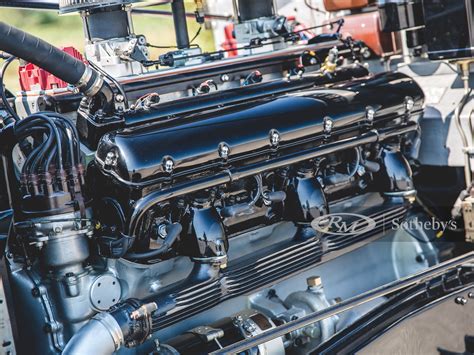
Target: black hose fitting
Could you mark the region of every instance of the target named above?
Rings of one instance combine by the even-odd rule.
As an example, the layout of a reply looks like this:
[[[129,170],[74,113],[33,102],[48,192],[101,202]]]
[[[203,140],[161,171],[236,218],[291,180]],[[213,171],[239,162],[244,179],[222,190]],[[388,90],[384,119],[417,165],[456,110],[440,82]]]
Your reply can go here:
[[[19,29],[0,21],[0,50],[7,52],[17,57],[34,64],[42,68],[66,82],[75,86],[87,96],[93,96],[103,89],[104,85],[104,81],[98,72],[83,62],[73,57],[67,53],[38,38]]]

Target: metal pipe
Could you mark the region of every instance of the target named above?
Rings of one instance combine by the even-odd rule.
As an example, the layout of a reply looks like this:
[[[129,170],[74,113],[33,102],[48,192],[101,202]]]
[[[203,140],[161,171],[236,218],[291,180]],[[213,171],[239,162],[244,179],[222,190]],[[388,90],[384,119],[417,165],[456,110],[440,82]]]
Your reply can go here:
[[[178,49],[182,49],[189,48],[190,43],[189,42],[189,38],[186,19],[186,13],[184,4],[184,0],[173,0],[172,5],[172,9],[174,25],[176,37],[176,41]]]
[[[474,261],[474,251],[439,264],[429,269],[387,284],[361,294],[339,303],[319,312],[313,313],[252,337],[228,346],[224,348],[211,353],[212,354],[235,354],[240,353],[264,343],[315,323],[322,320],[384,296],[411,286],[425,282],[432,278],[443,274],[448,270],[464,265],[469,262]]]
[[[417,124],[413,122],[409,122],[406,126],[378,130],[372,130],[359,136],[327,144],[295,153],[285,156],[279,157],[269,162],[258,163],[238,169],[231,169],[220,173],[214,176],[198,179],[168,188],[169,189],[155,191],[140,199],[133,205],[127,233],[131,236],[135,236],[136,230],[138,223],[146,212],[152,207],[158,203],[166,200],[211,187],[227,183],[268,171],[273,170],[294,164],[303,161],[326,155],[334,152],[352,148],[363,144],[374,143],[395,136],[413,131],[417,129]]]
[[[86,354],[109,355],[113,354],[123,345],[124,341],[123,334],[120,326],[114,317],[106,312],[96,314],[86,325],[85,325],[70,339],[62,353],[64,355],[82,355]]]

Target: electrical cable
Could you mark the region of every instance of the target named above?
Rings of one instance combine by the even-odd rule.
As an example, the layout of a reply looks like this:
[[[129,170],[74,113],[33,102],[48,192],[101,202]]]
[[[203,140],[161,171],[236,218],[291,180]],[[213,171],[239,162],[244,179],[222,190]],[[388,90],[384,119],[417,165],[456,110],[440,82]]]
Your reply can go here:
[[[233,51],[254,49],[255,48],[261,48],[259,47],[280,43],[275,41],[267,42],[270,40],[280,38],[283,36],[277,35],[275,36],[271,36],[262,40],[258,38],[252,39],[248,45],[243,46],[235,48],[224,49],[216,51],[200,53],[201,54],[190,55],[185,58],[189,59],[209,56],[208,57],[219,55],[223,55],[225,53]],[[300,30],[290,32],[284,35],[287,39],[291,39],[295,35],[299,33],[323,27],[336,25],[337,23],[338,27],[336,33],[340,33],[339,32],[344,23],[344,19],[338,19],[340,20],[333,21],[327,24],[308,27]],[[161,60],[157,60],[147,61],[141,62],[145,66],[150,66],[157,65],[161,64]],[[257,44],[252,44],[253,42],[257,42]]]
[[[10,105],[7,96],[6,98],[6,93],[3,81],[5,73],[9,65],[17,58],[13,56],[12,56],[7,59],[4,62],[0,71],[0,92],[1,98],[4,104],[5,108],[15,121],[19,121],[21,119],[20,118],[15,111]]]
[[[191,45],[197,38],[200,34],[202,30],[202,25],[200,25],[197,31],[193,37],[190,41],[189,44]]]
[[[324,11],[319,9],[320,8],[315,7],[311,4],[310,4],[309,0],[304,0],[304,2],[306,6],[307,7],[312,10],[323,14],[327,14],[328,13]]]

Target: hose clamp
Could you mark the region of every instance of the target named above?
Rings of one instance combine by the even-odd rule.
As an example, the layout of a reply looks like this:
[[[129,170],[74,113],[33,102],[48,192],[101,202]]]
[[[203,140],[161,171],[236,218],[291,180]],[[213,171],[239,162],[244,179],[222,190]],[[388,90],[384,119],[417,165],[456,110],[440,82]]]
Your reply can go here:
[[[106,312],[102,312],[95,315],[93,319],[101,323],[109,332],[114,342],[115,350],[118,350],[124,343],[124,337],[121,329],[115,318],[110,314]]]
[[[87,96],[93,96],[99,92],[103,85],[103,79],[97,72],[93,82],[91,85],[90,83],[94,75],[94,71],[87,65],[83,74],[80,79],[75,85],[78,88]]]

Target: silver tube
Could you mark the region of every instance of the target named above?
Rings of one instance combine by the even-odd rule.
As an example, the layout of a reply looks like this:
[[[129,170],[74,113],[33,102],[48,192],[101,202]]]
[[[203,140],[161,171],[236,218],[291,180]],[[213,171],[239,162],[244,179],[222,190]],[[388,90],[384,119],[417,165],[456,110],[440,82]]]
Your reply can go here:
[[[96,315],[71,338],[65,348],[62,354],[65,355],[83,355],[87,354],[104,355],[111,355],[121,347],[124,341],[123,334],[119,325],[113,316],[108,313],[104,312]]]

